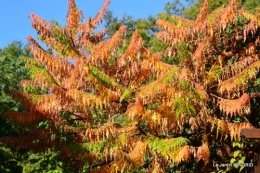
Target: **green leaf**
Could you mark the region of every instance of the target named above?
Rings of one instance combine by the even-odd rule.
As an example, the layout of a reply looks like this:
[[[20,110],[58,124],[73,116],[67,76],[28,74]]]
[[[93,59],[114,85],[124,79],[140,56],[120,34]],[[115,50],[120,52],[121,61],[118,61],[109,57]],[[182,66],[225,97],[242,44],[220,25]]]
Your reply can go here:
[[[89,66],[89,69],[90,71],[93,75],[94,76],[102,83],[106,85],[111,88],[112,86],[112,88],[115,87],[120,87],[118,88],[122,89],[116,81],[112,78],[104,73],[104,72],[93,66]]]
[[[233,164],[233,167],[238,168],[240,166],[237,164]]]
[[[245,157],[241,159],[237,162],[240,163],[244,163]]]
[[[239,172],[241,172],[245,167],[243,165],[241,168],[240,166]]]
[[[246,158],[246,156],[242,156],[244,157],[241,157],[240,161],[241,160],[244,162]]]
[[[238,146],[240,149],[243,145],[243,143],[239,142],[233,142],[232,145],[234,147]]]
[[[231,164],[235,163],[236,159],[234,158],[233,157],[230,161]]]
[[[235,158],[239,155],[241,151],[240,150],[236,150],[234,153],[234,156],[233,157]]]
[[[128,99],[132,97],[132,94],[130,90],[129,89],[125,89],[125,90],[120,98],[120,102],[121,102],[125,99]]]

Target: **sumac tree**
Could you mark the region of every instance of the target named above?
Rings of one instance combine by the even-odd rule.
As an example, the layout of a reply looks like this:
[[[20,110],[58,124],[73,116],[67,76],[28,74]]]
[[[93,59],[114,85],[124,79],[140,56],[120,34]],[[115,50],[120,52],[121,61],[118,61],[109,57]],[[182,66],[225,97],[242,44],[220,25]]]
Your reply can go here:
[[[244,10],[239,9],[239,2],[231,0],[225,8],[219,8],[208,15],[208,0],[205,1],[196,20],[188,20],[178,16],[168,16],[162,13],[156,24],[165,31],[158,32],[156,36],[168,44],[167,51],[154,54],[148,49],[143,46],[143,41],[137,29],[133,34],[130,42],[127,46],[123,38],[128,29],[123,25],[111,38],[103,41],[106,30],[94,34],[93,30],[101,20],[110,0],[106,0],[98,15],[81,24],[82,12],[78,10],[73,0],[69,0],[69,11],[67,17],[67,25],[62,27],[54,23],[48,23],[35,14],[29,15],[33,20],[32,26],[36,29],[41,40],[53,49],[52,55],[45,51],[32,37],[28,37],[30,51],[34,54],[34,59],[28,59],[28,64],[32,69],[32,80],[23,81],[22,86],[33,85],[42,88],[47,94],[32,94],[21,91],[13,91],[13,97],[18,99],[27,112],[10,112],[3,115],[19,124],[33,124],[39,121],[47,120],[48,124],[44,128],[32,129],[26,135],[17,137],[4,137],[0,141],[10,146],[25,148],[39,151],[48,147],[60,151],[63,158],[79,171],[86,170],[92,172],[117,172],[141,170],[155,172],[164,172],[170,169],[193,171],[198,172],[217,171],[218,168],[212,166],[213,162],[217,163],[230,162],[232,151],[226,155],[222,154],[227,160],[217,158],[216,151],[220,156],[221,146],[232,147],[231,142],[240,141],[240,129],[257,127],[257,123],[248,120],[251,112],[251,103],[257,94],[251,95],[248,89],[257,77],[260,65],[259,56],[259,14],[252,14]],[[246,157],[236,154],[235,162],[239,159],[245,162],[253,158],[254,151]],[[125,52],[118,48],[122,46],[126,48]],[[70,63],[72,58],[76,63]],[[246,149],[251,150],[250,145]]]

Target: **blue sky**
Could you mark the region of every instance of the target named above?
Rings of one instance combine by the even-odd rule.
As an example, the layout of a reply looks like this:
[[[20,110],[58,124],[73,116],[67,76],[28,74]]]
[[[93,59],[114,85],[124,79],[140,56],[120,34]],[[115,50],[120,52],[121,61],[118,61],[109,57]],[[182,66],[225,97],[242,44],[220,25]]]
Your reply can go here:
[[[67,0],[0,0],[0,48],[7,46],[11,41],[16,40],[22,41],[23,43],[27,43],[26,37],[30,35],[36,38],[36,32],[31,26],[32,21],[28,17],[31,12],[38,15],[47,21],[54,20],[58,21],[63,27],[66,23],[66,19],[67,9],[68,4]],[[158,12],[162,12],[164,5],[168,0],[111,0],[111,5],[110,3],[109,8],[113,13],[114,15],[120,17],[124,15],[124,14],[131,15],[135,18],[145,18],[151,15],[155,16]],[[101,7],[104,1],[105,0],[75,0],[77,5],[78,9],[82,10],[86,20],[89,16],[94,17]]]

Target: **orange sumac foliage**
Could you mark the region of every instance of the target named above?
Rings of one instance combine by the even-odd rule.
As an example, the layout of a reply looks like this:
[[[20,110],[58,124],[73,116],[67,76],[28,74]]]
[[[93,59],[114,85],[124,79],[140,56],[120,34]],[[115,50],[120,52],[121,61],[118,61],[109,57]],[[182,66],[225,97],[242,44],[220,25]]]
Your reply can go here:
[[[235,114],[239,114],[241,115],[246,114],[250,114],[250,98],[248,94],[244,93],[241,97],[235,100],[221,99],[220,98],[219,103],[220,111],[223,111],[226,115],[231,117]]]
[[[196,21],[187,20],[179,16],[172,16],[172,20],[158,19],[156,24],[163,29],[157,36],[168,44],[167,51],[154,54],[147,48],[143,46],[143,41],[137,29],[132,36],[132,40],[124,52],[122,46],[127,28],[123,26],[110,38],[106,40],[102,39],[107,30],[94,34],[93,30],[100,21],[110,1],[106,0],[99,13],[93,19],[89,18],[85,23],[81,23],[80,18],[81,13],[73,0],[69,0],[69,11],[67,17],[67,24],[64,28],[47,22],[35,15],[31,15],[33,26],[37,31],[42,41],[54,50],[52,55],[42,49],[34,39],[29,36],[30,50],[34,56],[35,62],[29,59],[29,66],[35,70],[32,76],[32,81],[25,81],[21,84],[40,85],[40,89],[48,86],[48,93],[40,95],[32,94],[14,90],[13,95],[29,113],[9,113],[4,115],[17,123],[27,123],[43,119],[47,120],[52,124],[51,129],[60,128],[63,134],[71,136],[73,140],[69,144],[59,138],[52,139],[52,145],[62,144],[61,148],[54,148],[61,151],[62,158],[74,160],[71,166],[79,171],[87,164],[91,165],[91,172],[113,172],[143,168],[149,172],[165,171],[168,165],[187,164],[195,158],[199,166],[212,163],[211,157],[214,153],[210,152],[216,141],[221,142],[220,135],[230,142],[240,140],[240,129],[245,128],[254,128],[250,122],[233,123],[235,117],[242,117],[246,113],[250,117],[250,97],[247,89],[258,73],[260,64],[259,57],[259,19],[249,12],[239,10],[239,5],[235,0],[231,0],[227,7],[218,9],[211,14],[207,12],[208,0],[205,1]],[[39,69],[46,70],[49,77],[44,78],[36,74]],[[15,139],[12,143],[10,138],[0,140],[12,146],[19,146]],[[152,163],[145,159],[145,155],[152,157]],[[167,59],[175,59],[174,64],[168,62]],[[23,148],[28,143],[21,143]],[[38,136],[48,138],[48,135]]]

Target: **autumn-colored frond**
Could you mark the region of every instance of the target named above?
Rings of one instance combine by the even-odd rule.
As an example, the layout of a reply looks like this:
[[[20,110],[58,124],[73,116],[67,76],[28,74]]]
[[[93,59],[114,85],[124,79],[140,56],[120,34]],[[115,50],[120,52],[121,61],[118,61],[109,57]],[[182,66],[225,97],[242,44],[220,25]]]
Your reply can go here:
[[[256,16],[253,14],[245,10],[240,9],[239,11],[238,9],[238,13],[242,15],[246,18],[251,21],[256,21]]]
[[[25,87],[27,85],[34,85],[35,83],[31,80],[22,80],[20,83],[21,88],[22,87]]]
[[[140,167],[143,163],[143,159],[145,154],[146,148],[146,144],[144,142],[140,141],[138,141],[135,145],[134,149],[128,154],[125,156],[129,159],[131,164],[134,164],[135,167]]]
[[[225,94],[229,95],[235,93],[233,92],[238,91],[242,89],[243,89],[244,86],[252,80],[256,79],[256,76],[259,70],[260,62],[260,61],[256,61],[241,72],[235,76],[232,77],[219,83],[219,88],[218,92],[222,93],[220,94]]]
[[[50,147],[57,144],[58,143],[57,140],[52,140],[51,137],[53,135],[52,130],[54,130],[55,129],[50,130],[44,129],[45,130],[40,129],[37,129],[30,131],[31,132],[27,135],[25,135],[17,137],[9,137],[7,136],[0,139],[0,143],[1,142],[9,146],[14,147],[19,149],[23,149],[32,150],[40,152],[44,151],[46,146],[49,147]]]
[[[166,63],[165,63],[157,59],[148,49],[144,48],[142,48],[142,53],[143,51],[145,58],[143,59],[147,59],[150,62],[151,66],[151,67],[153,70],[157,75],[159,78],[162,74],[162,76],[168,73],[177,67],[175,66],[177,65],[173,65]]]
[[[133,149],[127,152],[122,150],[114,150],[116,149],[111,146],[107,146],[110,148],[108,149],[106,149],[104,153],[104,157],[106,162],[108,162],[110,163],[106,165],[96,169],[89,171],[92,173],[96,173],[100,172],[109,173],[120,171],[128,170],[131,168],[136,168],[140,167],[143,163],[143,159],[145,154],[146,146],[147,145],[143,142],[139,141],[135,141],[129,142],[129,140],[127,140],[128,144],[133,146]]]
[[[32,23],[32,27],[37,31],[39,36],[41,40],[47,44],[47,45],[52,47],[59,52],[61,52],[62,46],[62,44],[56,41],[51,31],[52,30],[50,30],[44,26],[39,23],[40,22],[35,21]]]
[[[68,8],[69,10],[66,18],[67,22],[66,28],[67,28],[70,34],[71,38],[75,39],[74,38],[76,37],[75,32],[76,34],[76,29],[77,29],[80,23],[81,11],[78,10],[74,0],[68,0],[69,6],[68,4]]]
[[[95,16],[91,22],[93,26],[94,26],[98,25],[101,21],[104,14],[107,9],[108,5],[110,4],[110,0],[105,0],[105,1],[97,15]]]
[[[105,36],[108,31],[106,28],[104,29],[103,29],[94,35],[93,35],[89,33],[85,33],[85,35],[83,35],[83,34],[79,36],[78,41],[80,44],[83,49],[85,45],[88,49],[90,49],[91,50],[95,44],[97,44],[102,41],[103,37]]]
[[[58,27],[46,21],[37,15],[35,14],[30,14],[29,17],[30,18],[34,21],[38,23],[39,24],[38,26],[40,25],[45,28],[47,29],[45,30],[50,30],[56,27]],[[38,31],[41,31],[39,30],[37,29],[41,29],[36,27],[35,29]]]
[[[74,68],[69,79],[66,81],[65,86],[66,89],[73,89],[78,88],[78,84],[79,86],[81,79],[82,81],[83,76],[85,76],[89,75],[85,69],[83,68],[85,67],[87,63],[85,59],[85,56],[83,60],[83,58],[76,58],[74,65]]]
[[[225,134],[226,138],[228,136],[230,136],[232,141],[234,140],[235,141],[240,140],[240,132],[242,128],[254,128],[251,123],[247,122],[235,123],[231,123],[225,120],[222,120],[218,119],[215,117],[208,116],[206,121],[213,125],[212,126],[211,130],[213,131],[213,130],[216,125],[217,129],[217,132],[220,131],[223,137]]]
[[[220,81],[222,74],[222,69],[219,65],[213,64],[215,65],[212,65],[210,70],[208,72],[205,77],[205,84],[209,85],[213,85],[211,84],[216,83],[219,81]]]
[[[19,125],[27,125],[36,123],[40,121],[40,120],[44,120],[44,118],[40,115],[38,115],[33,113],[27,112],[21,113],[23,112],[5,112],[3,116],[10,119],[15,123]]]
[[[37,43],[32,37],[29,37],[27,38],[30,44],[29,49],[33,54],[36,60],[42,65],[47,66],[49,72],[50,71],[53,75],[54,76],[60,77],[62,76],[57,76],[58,74],[63,76],[65,77],[69,77],[71,72],[73,68],[73,65],[70,63],[64,60],[63,60],[56,56],[50,55],[40,47]]]
[[[71,97],[74,101],[79,103],[83,106],[87,108],[87,106],[91,106],[92,108],[94,107],[99,108],[103,108],[103,106],[107,106],[108,102],[108,100],[104,100],[99,97],[96,95],[89,93],[82,92],[78,90],[72,89],[67,91],[67,96]]]
[[[108,123],[100,127],[96,128],[87,128],[84,135],[84,139],[86,139],[91,142],[96,141],[104,140],[111,137],[123,135],[123,134],[131,136],[131,135],[138,134],[140,133],[137,127],[136,128],[136,123],[130,123],[128,126],[124,127],[116,127],[115,125]]]
[[[203,4],[199,14],[198,13],[196,20],[194,21],[198,24],[203,23],[205,20],[207,16],[208,10],[208,0],[205,0]]]
[[[90,71],[92,74],[94,76],[102,83],[106,86],[112,89],[118,88],[116,89],[122,89],[118,83],[112,78],[107,75],[100,70],[93,66],[89,66],[89,68],[85,68],[86,70],[90,70]]]
[[[195,21],[191,20],[189,20],[181,16],[176,15],[172,15],[174,16],[170,16],[175,20],[176,20],[176,26],[178,26],[186,28],[194,28],[192,27],[196,24]]]
[[[164,31],[156,33],[156,37],[162,40],[168,44],[171,45],[177,45],[177,44],[179,40],[175,37],[176,36],[172,34]]]
[[[205,70],[204,57],[203,52],[205,48],[207,43],[205,42],[207,41],[202,41],[198,46],[196,50],[192,56],[193,60],[193,61],[195,64],[195,75],[197,78],[200,77],[204,76]]]
[[[98,14],[92,19],[90,18],[84,23],[79,26],[79,31],[80,31],[83,33],[81,34],[86,36],[91,30],[95,29],[95,28],[101,21],[105,11],[106,11],[107,8],[110,3],[110,0],[106,0],[100,10]]]
[[[210,152],[208,146],[205,144],[201,145],[203,146],[198,147],[196,155],[196,162],[200,162],[198,161],[202,160],[206,163],[208,163],[210,158]]]
[[[128,110],[124,113],[127,115],[132,119],[134,119],[134,117],[138,117],[138,119],[141,115],[142,117],[145,112],[143,102],[141,98],[140,97],[136,97],[135,103],[129,106]]]
[[[15,90],[12,94],[13,98],[17,99],[24,108],[33,113],[38,114],[42,116],[47,119],[53,119],[58,118],[60,105],[57,104],[55,97],[56,96],[52,94],[44,95],[40,95],[30,94]]]
[[[27,68],[29,73],[32,80],[31,84],[36,84],[43,89],[47,89],[51,87],[53,84],[57,83],[58,79],[57,82],[53,77],[47,70],[48,69],[41,68],[31,64],[27,64],[26,67]]]
[[[250,92],[257,89],[253,87],[258,85],[259,81],[251,85],[258,76],[260,66],[259,55],[259,15],[254,15],[244,10],[239,10],[239,5],[236,0],[232,0],[225,8],[218,8],[208,15],[209,1],[205,0],[200,12],[195,21],[186,19],[180,16],[171,16],[161,13],[156,23],[162,30],[155,35],[166,43],[162,52],[154,53],[145,47],[141,31],[135,30],[132,36],[124,39],[127,31],[126,26],[122,26],[109,38],[103,38],[108,31],[104,29],[96,33],[95,29],[102,19],[110,0],[106,0],[98,14],[93,18],[89,18],[84,23],[80,23],[82,13],[77,8],[74,0],[68,0],[69,4],[67,18],[67,24],[63,29],[55,22],[49,23],[35,15],[29,15],[33,20],[32,25],[36,30],[41,41],[51,48],[52,52],[45,51],[32,37],[28,37],[30,51],[35,58],[27,58],[26,68],[29,72],[31,80],[21,81],[22,91],[13,90],[12,95],[27,112],[23,113],[7,113],[3,116],[20,125],[28,125],[43,120],[56,127],[37,128],[37,132],[33,130],[26,136],[18,138],[1,138],[0,141],[10,146],[17,147],[20,139],[24,149],[29,147],[36,150],[47,147],[56,149],[61,152],[62,160],[70,159],[69,163],[77,172],[85,166],[89,166],[89,172],[132,172],[141,168],[145,171],[156,172],[166,172],[173,167],[185,165],[190,161],[200,169],[200,165],[210,165],[218,144],[240,140],[240,132],[242,128],[253,128],[258,122],[250,123],[252,105],[256,106],[254,98]],[[61,139],[52,141],[51,133]],[[39,142],[31,143],[39,137]]]
[[[244,69],[245,68],[252,64],[256,61],[256,59],[250,56],[249,56],[245,58],[240,61],[234,63],[230,65],[228,65],[223,68],[222,67],[222,72],[221,79],[224,80],[229,79],[229,78],[237,75],[243,71]]]
[[[93,36],[90,37],[91,44],[92,43],[96,44],[100,42],[101,42],[103,38],[106,34],[108,31],[106,28],[104,29],[103,29],[97,33]],[[87,44],[86,46],[88,46]]]
[[[135,76],[134,75],[132,80],[129,84],[129,88],[133,90],[139,88],[142,83],[146,82],[150,75],[151,75],[150,64],[149,60],[145,59],[142,62],[142,64],[139,69],[139,73]]]
[[[220,20],[220,14],[223,12],[224,8],[223,7],[219,7],[214,10],[208,15],[207,16],[206,20],[209,24],[214,25],[218,23],[216,22]]]
[[[168,85],[172,79],[176,74],[177,77],[176,71],[177,73],[178,68],[174,69],[171,72],[155,81],[145,86],[140,88],[140,92],[139,95],[141,98],[145,98],[146,102],[147,101],[150,99],[155,97],[157,93],[158,94],[163,93],[168,94],[173,93],[169,91],[173,90],[169,87],[167,87],[167,83]]]
[[[231,139],[232,140],[237,141],[235,140],[240,140],[241,129],[248,128],[255,128],[252,126],[253,125],[247,122],[243,122],[241,123],[233,124],[229,123],[229,127]]]
[[[142,46],[143,42],[142,38],[140,37],[139,32],[138,30],[134,30],[136,31],[134,32],[130,43],[126,51],[122,57],[120,58],[127,59],[127,57],[130,61],[131,63],[131,60],[136,60],[133,58],[139,57],[135,55],[140,51],[140,50]],[[124,65],[123,64],[119,62],[120,66]]]
[[[219,104],[220,110],[226,114],[226,115],[231,117],[237,114],[241,115],[246,114],[246,115],[250,114],[250,98],[248,94],[244,93],[241,97],[235,100],[221,99],[219,100]]]
[[[151,138],[148,142],[149,149],[153,151],[157,151],[163,158],[167,160],[171,159],[174,165],[175,163],[176,165],[183,161],[187,161],[190,159],[191,151],[190,153],[189,148],[187,145],[189,141],[186,139],[182,137],[178,137],[180,138],[164,139],[156,139]]]
[[[123,36],[126,31],[126,26],[122,25],[119,29],[111,38],[104,42],[102,42],[91,49],[91,51],[89,57],[90,57],[88,61],[92,62],[93,63],[97,66],[98,66],[98,61],[100,61],[103,63],[107,62],[108,58],[110,57],[110,53],[115,49],[120,46],[120,44],[122,40]]]
[[[40,39],[46,44],[51,47],[58,53],[65,56],[72,57],[78,56],[80,53],[75,49],[74,40],[73,42],[72,37],[69,36],[66,30],[61,28],[57,26],[54,26],[50,24],[48,25],[42,22],[43,21],[39,18],[33,18],[34,20],[32,24],[32,27],[35,28],[38,33]]]
[[[192,28],[188,28],[181,26],[174,25],[173,23],[160,19],[156,21],[156,24],[163,29],[169,31],[172,35],[173,36],[177,39],[179,40],[177,41],[186,41],[189,37],[193,37],[194,33],[193,34],[193,30]]]
[[[223,11],[223,12],[220,16],[220,26],[221,26],[223,30],[227,27],[227,25],[233,21],[237,15],[237,9],[240,7],[236,7],[234,6],[239,4],[236,4],[236,0],[230,0],[229,4],[227,5]]]

